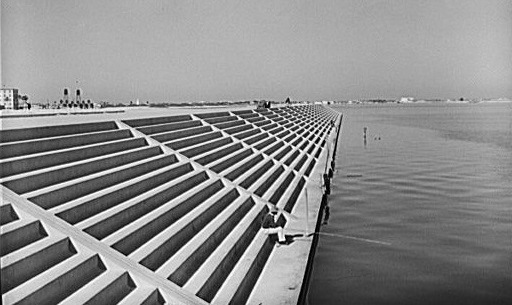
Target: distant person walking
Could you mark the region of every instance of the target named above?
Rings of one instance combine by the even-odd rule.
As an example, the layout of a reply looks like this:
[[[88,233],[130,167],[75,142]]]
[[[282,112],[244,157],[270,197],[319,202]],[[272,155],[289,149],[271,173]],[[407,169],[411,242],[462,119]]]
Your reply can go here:
[[[262,222],[262,229],[263,227],[265,233],[270,235],[271,234],[277,234],[278,238],[278,246],[282,244],[285,244],[286,240],[283,229],[283,227],[278,224],[278,220],[282,213],[278,211],[276,207],[272,205],[268,214],[265,215]]]

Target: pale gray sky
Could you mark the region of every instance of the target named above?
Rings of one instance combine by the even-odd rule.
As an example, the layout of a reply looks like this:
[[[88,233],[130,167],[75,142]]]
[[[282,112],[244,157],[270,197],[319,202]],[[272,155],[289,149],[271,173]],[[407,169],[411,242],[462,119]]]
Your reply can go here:
[[[128,101],[137,99],[155,101],[266,99],[283,100],[287,97],[312,100],[323,99],[334,100],[364,98],[397,98],[401,96],[414,96],[420,98],[495,97],[512,97],[512,1],[484,0],[418,1],[408,0],[370,1],[350,0],[314,1],[260,0],[186,1],[96,0],[1,0],[1,35],[2,85],[18,88],[34,100],[60,100],[64,86],[74,91],[77,80],[86,97],[95,100]]]

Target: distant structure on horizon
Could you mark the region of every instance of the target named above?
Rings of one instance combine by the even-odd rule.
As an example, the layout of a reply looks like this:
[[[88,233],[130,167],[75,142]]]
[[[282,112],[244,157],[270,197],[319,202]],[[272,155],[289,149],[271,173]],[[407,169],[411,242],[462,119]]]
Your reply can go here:
[[[0,91],[0,109],[18,109],[19,107],[19,102],[18,97],[19,90],[15,88],[1,88]]]
[[[76,95],[75,99],[77,104],[80,104],[81,102],[81,93],[80,89],[76,89]]]
[[[412,97],[401,97],[399,101],[399,103],[410,103],[414,101],[414,98]]]
[[[69,103],[69,93],[67,88],[64,88],[64,93],[63,100],[66,104]]]
[[[97,107],[94,102],[91,102],[91,100],[82,100],[81,89],[78,88],[76,89],[75,100],[70,100],[69,96],[69,92],[68,88],[64,88],[63,93],[63,97],[60,101],[58,105],[57,104],[53,107],[58,109],[63,108],[73,108],[88,109],[92,109]]]

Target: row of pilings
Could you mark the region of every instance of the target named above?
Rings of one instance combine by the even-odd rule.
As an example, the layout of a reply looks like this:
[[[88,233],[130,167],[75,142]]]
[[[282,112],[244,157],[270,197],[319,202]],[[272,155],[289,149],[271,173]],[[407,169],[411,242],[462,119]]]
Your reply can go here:
[[[333,177],[335,166],[336,155],[338,142],[343,119],[343,114],[340,118],[336,127],[336,135],[333,148],[332,146],[332,154],[327,157],[325,170],[323,174],[323,190],[322,199],[319,212],[316,221],[315,230],[312,234],[313,238],[310,252],[309,253],[308,260],[299,298],[297,304],[302,305],[308,304],[308,294],[315,256],[319,238],[319,233],[322,222],[322,219],[328,220],[330,213],[328,203],[328,196],[330,195],[331,187],[331,181]]]

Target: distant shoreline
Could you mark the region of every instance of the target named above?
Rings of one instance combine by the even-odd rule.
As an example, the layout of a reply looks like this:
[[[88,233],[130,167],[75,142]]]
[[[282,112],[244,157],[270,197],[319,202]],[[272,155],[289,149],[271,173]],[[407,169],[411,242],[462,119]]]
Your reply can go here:
[[[77,115],[113,114],[118,113],[122,113],[134,111],[152,110],[159,109],[188,109],[192,110],[207,109],[214,109],[240,107],[247,107],[247,105],[230,105],[220,104],[218,105],[173,105],[166,107],[150,107],[146,106],[134,107],[127,106],[123,107],[111,107],[92,109],[38,109],[34,108],[30,110],[22,109],[15,110],[9,109],[4,109],[0,110],[0,119],[15,118],[42,117],[68,116]]]
[[[210,103],[206,104],[168,104],[165,106],[131,106],[109,107],[93,109],[38,109],[34,108],[30,110],[22,109],[17,110],[7,109],[0,110],[0,119],[18,118],[41,117],[71,116],[76,115],[87,115],[116,114],[136,111],[162,109],[198,110],[212,109],[255,107],[257,105],[237,104],[229,104],[221,103],[217,104]],[[448,105],[465,104],[473,105],[484,104],[497,104],[512,103],[512,100],[506,99],[493,99],[489,100],[474,101],[470,100],[459,101],[457,100],[420,100],[408,102],[401,102],[390,100],[361,100],[347,101],[299,102],[293,104],[324,104],[332,106],[365,106],[388,105],[440,105],[444,104]],[[286,105],[279,103],[274,103],[273,107],[281,107]]]

